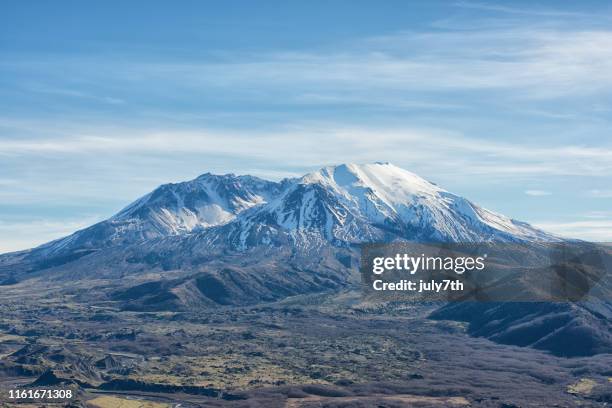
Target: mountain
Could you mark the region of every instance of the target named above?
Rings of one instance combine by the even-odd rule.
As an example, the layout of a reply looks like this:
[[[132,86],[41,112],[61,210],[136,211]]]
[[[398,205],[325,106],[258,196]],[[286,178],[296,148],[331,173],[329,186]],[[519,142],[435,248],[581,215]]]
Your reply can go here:
[[[306,175],[293,183],[277,198],[248,212],[221,230],[221,235],[229,237],[235,247],[241,248],[290,242],[300,245],[315,245],[321,242],[343,245],[371,242],[387,242],[399,239],[414,241],[439,242],[456,242],[497,241],[501,242],[558,240],[555,237],[531,226],[482,208],[423,179],[415,174],[388,163],[361,164],[349,164],[327,167]]]
[[[286,179],[279,182],[266,181],[253,176],[219,175],[205,174],[191,181],[163,185],[132,203],[110,218],[65,237],[26,251],[0,256],[0,275],[11,276],[25,272],[58,267],[112,248],[115,254],[132,245],[137,253],[162,252],[168,254],[165,260],[181,258],[173,263],[180,266],[189,260],[189,253],[208,253],[221,250],[238,251],[260,247],[289,247],[296,251],[308,252],[328,246],[345,247],[367,242],[389,242],[399,240],[437,242],[469,242],[486,241],[505,242],[558,240],[554,236],[523,223],[487,210],[412,173],[388,163],[348,164],[326,167],[297,179]]]
[[[612,303],[599,301],[578,303],[562,302],[466,302],[450,303],[433,312],[429,317],[438,320],[449,320],[464,321],[468,323],[468,332],[474,336],[487,338],[498,343],[534,348],[548,351],[556,355],[566,357],[578,357],[610,352],[612,348]]]
[[[131,244],[147,240],[168,236],[180,235],[231,222],[243,211],[266,202],[279,195],[287,180],[280,183],[264,180],[251,176],[237,176],[233,174],[217,175],[206,173],[190,181],[173,184],[164,184],[130,204],[110,218],[62,238],[43,245],[31,251],[29,255],[40,258],[67,256],[75,253],[84,254],[107,247],[123,244]]]
[[[531,226],[485,209],[414,174],[388,163],[331,165],[299,178],[273,182],[249,176],[205,174],[188,182],[163,185],[129,205],[111,218],[63,238],[30,250],[0,256],[0,284],[10,285],[52,281],[79,302],[115,302],[120,309],[146,311],[158,310],[185,311],[228,305],[247,305],[278,300],[289,296],[355,288],[359,282],[357,267],[359,260],[358,245],[364,243],[408,241],[425,242],[501,242],[510,243],[559,242],[559,238]],[[516,302],[499,305],[462,303],[442,307],[431,317],[468,321],[470,333],[504,343],[537,347],[565,356],[577,355],[569,344],[586,335],[590,342],[583,354],[595,354],[612,347],[609,322],[610,303],[554,307],[536,303],[522,306]]]

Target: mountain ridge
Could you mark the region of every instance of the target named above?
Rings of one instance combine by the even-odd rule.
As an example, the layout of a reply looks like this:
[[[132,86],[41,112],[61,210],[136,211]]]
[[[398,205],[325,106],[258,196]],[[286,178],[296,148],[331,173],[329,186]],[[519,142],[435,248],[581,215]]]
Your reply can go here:
[[[99,250],[113,245],[128,244],[171,236],[189,235],[209,230],[228,237],[234,249],[243,249],[251,246],[272,244],[275,240],[296,242],[305,238],[328,241],[336,245],[349,245],[357,243],[395,240],[472,241],[555,240],[559,238],[524,223],[487,210],[424,179],[415,174],[386,162],[367,164],[345,164],[325,167],[296,179],[285,179],[275,182],[248,175],[237,176],[232,173],[221,175],[206,173],[186,182],[164,184],[131,203],[109,218],[72,234],[31,249],[17,252],[26,256],[61,256],[71,252]]]
[[[325,167],[302,177],[280,196],[266,205],[258,207],[240,217],[222,232],[233,240],[234,247],[243,248],[261,244],[268,244],[276,239],[283,241],[299,241],[304,233],[313,233],[317,236],[309,239],[324,240],[338,245],[371,242],[388,242],[396,239],[457,242],[465,241],[494,240],[506,242],[517,241],[558,240],[559,238],[523,223],[482,208],[471,202],[390,163],[350,164]]]

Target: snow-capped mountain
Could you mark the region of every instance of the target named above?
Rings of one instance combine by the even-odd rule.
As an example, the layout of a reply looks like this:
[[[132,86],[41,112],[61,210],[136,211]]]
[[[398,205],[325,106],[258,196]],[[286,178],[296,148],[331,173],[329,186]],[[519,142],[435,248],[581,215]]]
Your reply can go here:
[[[162,252],[183,252],[185,248],[195,245],[205,252],[213,249],[240,250],[261,246],[314,249],[326,246],[346,247],[353,244],[402,240],[435,242],[518,241],[549,241],[557,238],[531,226],[484,209],[423,179],[415,174],[388,163],[348,164],[326,167],[297,179],[286,179],[280,182],[267,181],[252,176],[218,175],[206,174],[187,182],[163,185],[129,205],[111,218],[79,231],[69,236],[21,253],[17,256],[0,257],[0,265],[8,265],[21,260],[47,265],[63,264],[106,248],[146,243],[155,248],[167,247]]]
[[[236,246],[244,248],[264,244],[290,241],[301,245],[316,242],[320,240],[340,245],[369,242],[386,242],[398,239],[417,241],[469,242],[480,241],[548,241],[556,238],[529,225],[482,208],[423,179],[415,174],[388,163],[361,164],[349,164],[327,167],[306,175],[292,184],[280,196],[266,204],[246,213],[222,230]]]
[[[89,302],[94,295],[102,302],[112,301],[125,310],[172,311],[273,301],[291,296],[357,287],[359,280],[356,267],[360,262],[354,244],[400,241],[437,242],[557,242],[559,238],[523,223],[485,209],[410,172],[388,163],[348,164],[326,167],[297,179],[286,179],[278,183],[247,176],[205,174],[188,182],[163,185],[129,205],[111,218],[63,238],[30,250],[0,256],[0,285],[23,285],[29,279],[62,284],[74,295],[74,281],[80,281],[88,289],[80,292],[80,301]],[[474,322],[481,331],[480,321],[486,322],[484,336],[514,345],[516,333],[525,327],[525,315],[538,316],[538,347],[567,355],[567,345],[580,341],[586,330],[596,333],[590,353],[609,349],[609,304],[597,306],[590,311],[583,307],[550,309],[535,303],[527,309],[504,305],[504,310],[487,305],[478,310],[465,303],[438,314],[442,318],[453,318]],[[104,280],[100,290],[90,288],[89,279]],[[501,316],[497,326],[489,324],[493,311]],[[553,320],[560,325],[549,326]]]
[[[168,236],[185,234],[230,222],[246,209],[266,203],[280,194],[286,181],[279,183],[264,180],[251,176],[237,176],[233,174],[217,175],[206,173],[190,181],[178,183],[164,184],[129,205],[111,218],[74,233],[67,237],[46,244],[38,248],[39,252],[47,256],[61,254],[75,250],[97,249],[120,244],[136,242]]]

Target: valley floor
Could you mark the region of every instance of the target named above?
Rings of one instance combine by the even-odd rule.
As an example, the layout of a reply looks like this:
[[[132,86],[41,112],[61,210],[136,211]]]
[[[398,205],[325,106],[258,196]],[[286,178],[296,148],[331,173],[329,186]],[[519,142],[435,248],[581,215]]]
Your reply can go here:
[[[348,293],[294,297],[281,302],[250,307],[200,310],[189,313],[120,311],[113,303],[82,304],[74,301],[72,296],[22,286],[17,288],[0,287],[0,406],[12,406],[5,393],[9,388],[34,382],[40,387],[50,387],[69,382],[78,395],[71,406],[146,408],[210,406],[261,407],[480,406],[487,407],[538,406],[601,406],[612,403],[612,354],[602,354],[587,358],[559,358],[537,350],[501,345],[467,335],[461,323],[427,320],[431,307],[408,305],[380,308],[361,303],[358,294]]]

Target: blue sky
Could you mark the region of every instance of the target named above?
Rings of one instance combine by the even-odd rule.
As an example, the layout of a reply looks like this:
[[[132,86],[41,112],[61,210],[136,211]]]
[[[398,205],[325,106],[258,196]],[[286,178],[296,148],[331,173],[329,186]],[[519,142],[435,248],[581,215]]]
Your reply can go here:
[[[105,218],[161,183],[186,180],[205,172],[252,174],[274,179],[301,174],[325,165],[346,162],[391,161],[493,210],[569,236],[599,240],[612,240],[612,5],[606,1],[563,2],[395,1],[194,1],[168,2],[144,1],[3,1],[0,16],[0,252],[28,248]]]

